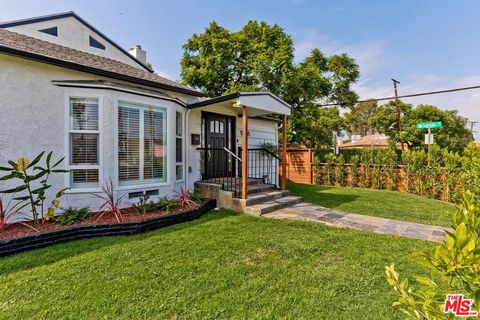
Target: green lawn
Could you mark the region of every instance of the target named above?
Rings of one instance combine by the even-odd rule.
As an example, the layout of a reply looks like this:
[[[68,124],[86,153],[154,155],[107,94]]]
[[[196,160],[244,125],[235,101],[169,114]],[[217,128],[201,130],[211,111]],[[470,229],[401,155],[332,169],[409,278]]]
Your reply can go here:
[[[428,242],[352,230],[328,227],[317,223],[268,219],[226,212],[211,212],[198,220],[161,229],[145,234],[133,236],[101,238],[72,242],[0,259],[0,319],[159,319],[172,318],[195,319],[211,318],[234,319],[267,319],[276,318],[299,319],[400,319],[404,317],[390,306],[395,299],[384,279],[384,266],[394,261],[408,276],[420,271],[409,258],[412,251],[420,249],[431,249],[433,245]]]
[[[288,189],[292,195],[302,196],[304,201],[347,212],[415,222],[434,225],[449,226],[451,225],[450,213],[455,210],[454,205],[444,202],[410,194],[372,189],[328,187],[290,183]]]

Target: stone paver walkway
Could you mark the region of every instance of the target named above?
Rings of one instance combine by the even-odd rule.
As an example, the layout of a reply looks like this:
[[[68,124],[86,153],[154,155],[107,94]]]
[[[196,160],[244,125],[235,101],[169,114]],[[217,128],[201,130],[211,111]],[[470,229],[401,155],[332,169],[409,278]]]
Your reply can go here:
[[[367,230],[382,234],[392,234],[404,237],[413,238],[437,242],[441,242],[445,239],[444,230],[451,230],[448,228],[437,226],[421,224],[410,222],[376,217],[343,212],[337,211],[309,203],[301,203],[263,215],[264,217],[282,219],[297,219],[318,222],[332,226],[362,230]]]

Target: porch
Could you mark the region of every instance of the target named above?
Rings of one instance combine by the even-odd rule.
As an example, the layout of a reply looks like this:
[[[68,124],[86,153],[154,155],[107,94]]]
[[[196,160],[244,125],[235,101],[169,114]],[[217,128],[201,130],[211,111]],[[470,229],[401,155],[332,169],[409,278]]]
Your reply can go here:
[[[200,155],[201,178],[194,184],[204,191],[207,195],[216,199],[220,207],[242,211],[261,214],[298,202],[298,197],[289,197],[286,188],[286,137],[287,117],[290,113],[290,106],[279,98],[268,92],[240,92],[191,104],[189,108],[201,112],[201,145],[195,149]],[[279,149],[278,141],[281,134],[282,145]]]

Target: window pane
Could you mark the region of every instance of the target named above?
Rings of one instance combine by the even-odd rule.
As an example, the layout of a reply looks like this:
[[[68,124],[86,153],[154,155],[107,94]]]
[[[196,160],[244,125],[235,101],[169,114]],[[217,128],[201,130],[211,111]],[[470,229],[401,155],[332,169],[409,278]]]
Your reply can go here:
[[[98,110],[98,99],[85,99],[73,98],[69,101],[71,102],[70,111],[70,125],[72,130],[99,130],[98,121],[99,117]]]
[[[71,153],[70,157],[71,161],[71,164],[98,164],[98,134],[85,134],[76,133],[70,134],[71,142],[70,140]]]
[[[137,180],[140,179],[140,111],[137,109],[123,107],[119,107],[118,120],[118,148],[119,152],[118,157],[119,181]]]
[[[99,175],[99,173],[97,169],[72,169],[74,170],[70,170],[71,180],[71,185],[73,188],[78,187],[91,187],[93,188],[98,187]]]
[[[219,133],[223,134],[224,132],[224,124],[221,120],[219,123],[220,127]]]
[[[210,132],[213,133],[215,132],[215,121],[211,120],[210,123]]]
[[[162,112],[145,110],[144,113],[144,179],[149,179],[164,178],[164,165],[166,158],[166,144],[164,144],[164,118],[164,113]]]
[[[183,179],[183,165],[177,165],[176,168],[176,180],[180,180]]]
[[[183,162],[183,142],[182,144],[183,140],[182,138],[177,138],[176,141],[176,162]]]
[[[178,136],[182,136],[183,134],[183,128],[182,117],[182,113],[178,112],[176,112],[176,135]]]

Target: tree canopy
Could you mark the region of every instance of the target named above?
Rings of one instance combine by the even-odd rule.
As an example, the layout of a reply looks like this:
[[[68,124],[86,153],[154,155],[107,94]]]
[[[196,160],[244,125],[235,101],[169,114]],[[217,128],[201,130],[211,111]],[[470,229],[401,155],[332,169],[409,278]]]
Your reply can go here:
[[[210,23],[203,33],[193,35],[183,46],[184,51],[181,61],[181,81],[185,84],[195,87],[210,96],[217,96],[237,91],[270,91],[284,100],[292,106],[292,114],[289,121],[289,137],[297,142],[308,143],[312,141],[311,134],[315,128],[315,122],[309,121],[316,112],[314,108],[321,108],[318,104],[322,102],[332,102],[344,107],[352,107],[359,97],[350,87],[359,78],[359,68],[355,61],[346,54],[327,56],[322,53],[320,49],[315,49],[300,63],[294,63],[294,48],[292,38],[279,26],[251,20],[240,31],[232,32],[214,22]],[[322,132],[318,140],[330,139],[332,132]],[[317,113],[336,113],[329,108]]]
[[[347,124],[348,130],[353,134],[365,135],[370,134],[374,131],[372,127],[371,120],[377,113],[379,110],[378,104],[376,100],[372,99],[365,102],[358,103],[358,104],[351,108],[351,111],[345,114],[345,120]]]
[[[460,116],[456,110],[444,110],[432,105],[419,105],[415,107],[400,101],[399,104],[401,112],[402,132],[399,132],[396,111],[396,106],[395,101],[389,101],[388,103],[380,107],[378,113],[371,118],[371,124],[374,129],[389,136],[393,141],[407,143],[410,148],[424,147],[424,136],[427,132],[426,129],[417,129],[415,125],[421,122],[440,121],[443,123],[443,127],[431,130],[434,135],[434,142],[441,147],[447,148],[453,150],[459,150],[464,148],[473,139],[471,131],[466,127],[467,123],[467,118]]]

